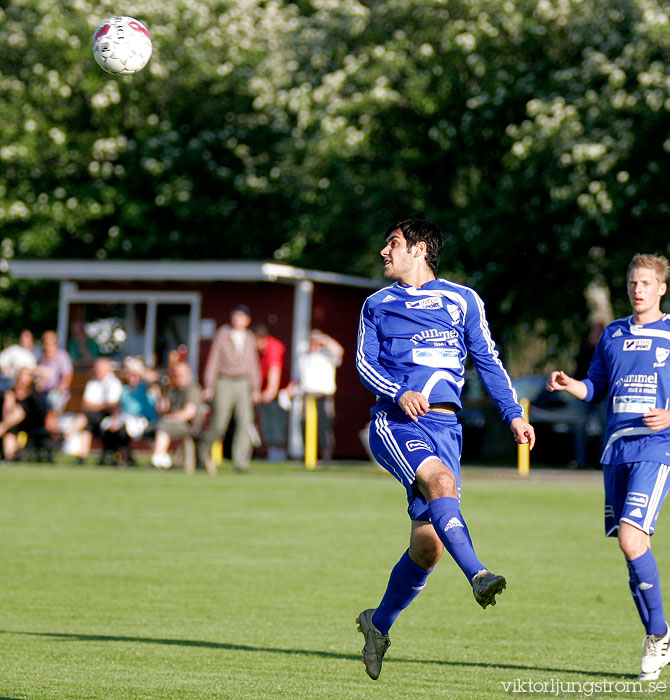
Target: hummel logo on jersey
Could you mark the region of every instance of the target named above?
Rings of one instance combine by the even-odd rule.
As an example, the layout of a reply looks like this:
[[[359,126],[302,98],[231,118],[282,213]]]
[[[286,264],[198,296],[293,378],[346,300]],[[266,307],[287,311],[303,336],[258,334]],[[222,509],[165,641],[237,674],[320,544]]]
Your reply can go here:
[[[653,588],[653,584],[651,583],[646,582],[642,582],[637,585],[638,590],[648,590],[652,588]]]
[[[456,517],[452,517],[448,522],[444,529],[445,532],[455,527],[464,527],[463,523],[457,518]]]
[[[415,333],[410,340],[413,344],[426,343],[432,343],[438,345],[442,345],[446,343],[450,340],[458,337],[458,331],[451,330],[425,329],[417,333]]]
[[[622,330],[619,328],[613,333],[611,337],[614,338],[621,337],[622,335]]]
[[[623,351],[647,351],[651,349],[652,345],[652,338],[634,338],[632,339],[625,339],[623,346]]]
[[[389,294],[384,298],[383,298],[381,303],[398,300],[397,299],[397,298],[390,294]]]
[[[636,508],[629,513],[629,517],[635,517],[639,518],[643,516],[642,512],[640,508]]]

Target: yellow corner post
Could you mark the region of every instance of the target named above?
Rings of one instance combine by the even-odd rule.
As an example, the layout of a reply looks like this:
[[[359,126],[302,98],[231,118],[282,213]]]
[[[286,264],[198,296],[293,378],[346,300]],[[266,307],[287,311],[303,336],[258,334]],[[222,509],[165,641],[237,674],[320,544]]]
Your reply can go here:
[[[211,448],[211,458],[214,465],[219,465],[223,460],[223,443],[221,439],[213,441]]]
[[[304,449],[304,461],[305,467],[309,470],[316,469],[318,442],[318,415],[317,410],[316,397],[312,395],[305,395],[304,399],[305,403],[305,426]]]
[[[528,476],[530,468],[529,449],[529,443],[518,444],[518,452],[517,456],[518,466],[518,472],[520,476]],[[527,398],[522,398],[519,402],[523,410],[523,418],[528,421],[529,417],[529,407],[530,403]]]

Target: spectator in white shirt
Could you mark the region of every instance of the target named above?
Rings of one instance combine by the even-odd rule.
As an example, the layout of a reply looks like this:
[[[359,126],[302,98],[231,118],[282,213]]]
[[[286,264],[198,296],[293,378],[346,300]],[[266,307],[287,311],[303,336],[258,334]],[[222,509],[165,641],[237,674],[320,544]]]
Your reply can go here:
[[[82,412],[78,413],[69,429],[65,435],[67,437],[81,431],[79,453],[79,462],[83,463],[90,453],[92,438],[101,434],[100,426],[103,420],[112,414],[118,405],[122,394],[122,383],[115,375],[110,360],[104,357],[96,359],[94,366],[94,377],[86,383],[82,400]]]
[[[26,329],[21,332],[18,343],[13,344],[4,349],[0,354],[0,370],[5,377],[13,384],[15,381],[19,370],[23,367],[34,368],[37,363],[36,355],[34,349],[34,338],[33,334],[30,330]]]
[[[336,392],[336,370],[341,365],[344,353],[344,348],[337,340],[317,329],[313,329],[310,334],[310,343],[309,352],[299,358],[299,394],[314,396],[316,400],[318,420],[318,445],[322,462],[326,463],[332,461],[335,441],[334,434],[335,407],[334,396]]]

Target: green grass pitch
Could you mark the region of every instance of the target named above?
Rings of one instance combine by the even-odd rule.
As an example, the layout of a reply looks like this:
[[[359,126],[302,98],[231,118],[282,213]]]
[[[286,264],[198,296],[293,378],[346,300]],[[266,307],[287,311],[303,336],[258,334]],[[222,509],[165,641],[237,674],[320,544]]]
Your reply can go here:
[[[376,605],[385,588],[388,573],[407,545],[409,529],[403,488],[374,466],[340,465],[309,473],[296,465],[256,464],[248,476],[222,469],[216,478],[200,474],[60,466],[13,465],[0,468],[0,555],[2,578],[0,602],[0,700],[156,700],[161,699],[216,700],[408,700],[446,698],[480,699],[530,697],[526,690],[515,694],[510,683],[535,683],[533,697],[585,697],[592,684],[634,682],[644,633],[630,599],[624,562],[615,542],[602,535],[602,487],[598,473],[574,475],[539,469],[524,481],[508,470],[464,470],[462,507],[481,560],[509,580],[496,608],[479,609],[464,577],[446,554],[422,593],[391,630],[392,643],[379,681],[368,680],[358,656],[363,642],[353,620],[362,609]],[[662,515],[654,549],[670,596],[670,538]],[[557,682],[585,684],[586,693],[551,693]],[[596,697],[645,697],[634,689]]]

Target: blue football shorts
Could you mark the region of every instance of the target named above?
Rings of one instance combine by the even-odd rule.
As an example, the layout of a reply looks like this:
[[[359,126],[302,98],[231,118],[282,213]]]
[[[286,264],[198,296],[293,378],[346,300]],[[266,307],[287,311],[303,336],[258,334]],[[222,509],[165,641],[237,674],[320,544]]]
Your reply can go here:
[[[462,429],[455,415],[433,411],[429,411],[425,416],[420,416],[418,421],[413,421],[402,410],[380,410],[373,415],[370,427],[370,448],[376,460],[406,487],[408,502],[408,512],[412,520],[429,521],[428,504],[415,486],[416,471],[426,460],[437,457],[453,472],[460,492],[460,460],[462,444]]]
[[[616,536],[620,522],[627,522],[640,529],[649,535],[653,534],[657,518],[670,486],[670,466],[654,462],[645,461],[603,466],[605,493],[605,532],[607,536]]]

